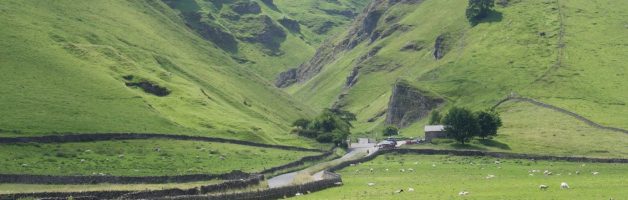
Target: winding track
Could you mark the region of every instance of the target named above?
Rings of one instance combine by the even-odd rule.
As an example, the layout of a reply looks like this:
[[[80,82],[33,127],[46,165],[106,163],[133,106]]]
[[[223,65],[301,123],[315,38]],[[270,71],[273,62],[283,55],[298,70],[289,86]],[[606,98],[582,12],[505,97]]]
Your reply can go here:
[[[542,107],[556,111],[573,117],[595,128],[623,133],[628,134],[628,130],[620,128],[601,125],[585,117],[578,114],[565,109],[536,100],[531,98],[519,97],[509,97],[500,101],[492,107],[493,110],[498,107],[502,104],[509,101],[513,101],[528,102],[534,105]]]

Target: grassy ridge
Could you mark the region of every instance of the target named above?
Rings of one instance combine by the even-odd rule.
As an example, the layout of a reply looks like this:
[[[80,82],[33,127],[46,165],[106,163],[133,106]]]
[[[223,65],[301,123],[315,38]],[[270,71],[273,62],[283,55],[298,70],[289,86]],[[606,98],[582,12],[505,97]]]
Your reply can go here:
[[[312,115],[311,111],[293,100],[287,95],[275,89],[261,77],[233,61],[228,54],[201,38],[185,26],[181,18],[171,9],[160,1],[120,1],[102,2],[98,1],[45,3],[38,1],[2,1],[0,5],[1,27],[12,27],[0,32],[2,79],[0,102],[2,110],[0,117],[0,129],[7,135],[44,134],[55,132],[142,132],[204,134],[277,143],[304,144],[295,137],[287,134],[288,122],[295,118]],[[133,81],[146,81],[171,90],[170,96],[158,97],[133,87],[126,87],[124,76],[133,75]]]
[[[102,174],[118,176],[149,176],[195,174],[217,174],[230,172],[234,170],[241,170],[245,172],[258,172],[264,169],[288,163],[297,160],[302,157],[317,154],[312,152],[302,152],[219,143],[163,140],[132,140],[54,144],[13,144],[0,146],[0,157],[2,161],[0,165],[0,173],[11,174],[75,175],[97,175]]]
[[[295,198],[296,199],[441,199],[588,199],[597,199],[618,198],[628,195],[625,190],[621,189],[626,187],[626,164],[577,163],[521,160],[500,160],[500,164],[494,164],[495,158],[483,158],[415,155],[387,155],[381,156],[370,162],[344,169],[338,172],[343,176],[343,186],[330,189]],[[566,190],[560,190],[560,182],[567,182],[572,189]],[[541,191],[538,187],[542,184],[549,185],[548,191]],[[543,176],[543,170],[549,170],[554,174],[550,176]],[[457,194],[462,191],[470,192],[467,196],[461,197]],[[393,192],[402,189],[406,191],[398,194]],[[532,173],[531,170],[542,170],[538,173]],[[487,175],[494,175],[494,178],[487,179]],[[407,188],[413,188],[415,192],[409,192]],[[407,172],[410,167],[416,172]],[[399,169],[406,169],[406,172],[400,172]],[[576,175],[576,171],[580,171],[580,175]],[[600,173],[592,176],[592,172]],[[374,182],[374,186],[367,185]],[[372,168],[374,172],[368,172]]]
[[[625,119],[628,108],[625,104],[628,98],[621,90],[628,87],[623,74],[628,67],[624,58],[619,57],[626,48],[621,48],[628,39],[621,32],[626,29],[620,20],[624,15],[618,11],[627,8],[628,4],[611,1],[581,2],[577,1],[514,1],[506,7],[497,6],[495,12],[475,26],[470,26],[464,15],[466,0],[445,0],[441,1],[424,1],[419,4],[399,4],[386,10],[376,29],[385,30],[395,23],[382,21],[395,15],[398,24],[409,27],[407,31],[397,31],[390,36],[371,43],[363,42],[354,49],[346,52],[324,67],[320,74],[307,82],[287,89],[293,95],[318,108],[331,106],[343,90],[346,78],[354,67],[360,66],[360,76],[357,84],[350,89],[344,100],[348,109],[358,114],[358,131],[381,130],[384,116],[372,122],[366,122],[386,109],[392,85],[399,78],[407,80],[418,88],[435,93],[449,101],[445,108],[455,105],[468,107],[472,109],[486,109],[512,92],[535,98],[584,115],[601,124],[619,127],[628,127]],[[444,35],[447,48],[445,56],[438,61],[433,55],[436,37]],[[360,64],[355,61],[375,47],[382,47],[377,55]],[[416,51],[400,51],[409,43],[421,44],[423,48]],[[421,122],[406,129],[411,132],[420,131]],[[615,37],[601,36],[607,34]]]

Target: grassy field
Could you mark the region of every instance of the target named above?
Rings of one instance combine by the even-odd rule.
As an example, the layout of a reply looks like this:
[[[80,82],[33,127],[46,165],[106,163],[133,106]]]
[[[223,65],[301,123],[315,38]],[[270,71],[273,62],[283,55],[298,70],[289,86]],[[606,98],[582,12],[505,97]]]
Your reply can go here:
[[[469,145],[460,145],[451,140],[436,140],[435,144],[406,146],[409,148],[463,149],[485,150],[550,155],[575,156],[600,157],[628,158],[628,135],[618,132],[596,129],[570,116],[525,102],[507,102],[498,108],[504,124],[493,140],[473,140]],[[423,132],[406,130],[402,135],[412,137],[424,137]]]
[[[127,140],[123,141],[91,142],[81,143],[47,144],[28,144],[0,145],[0,173],[15,174],[75,175],[96,175],[100,174],[126,176],[143,176],[174,175],[208,173],[225,173],[234,170],[241,170],[247,172],[258,172],[264,169],[295,161],[305,156],[318,154],[313,152],[301,152],[218,143],[182,141],[162,140]]]
[[[556,162],[520,160],[499,160],[500,164],[496,164],[494,158],[408,155],[399,155],[391,154],[381,156],[370,162],[365,163],[339,171],[343,178],[344,186],[330,189],[295,198],[293,199],[608,199],[612,198],[619,199],[628,196],[628,191],[623,188],[628,187],[628,164],[611,164]],[[561,181],[569,184],[570,189],[560,190]],[[547,191],[538,190],[540,184],[549,185]],[[469,192],[468,196],[459,196],[458,193],[464,191]],[[552,175],[548,176],[542,175],[545,170],[551,171]],[[405,189],[403,193],[395,194],[395,190]],[[413,188],[415,192],[409,192],[408,188]],[[408,172],[411,167],[416,172]],[[529,172],[532,170],[540,170],[540,172]],[[491,174],[495,178],[486,178]],[[375,169],[371,174],[370,168]],[[593,175],[593,171],[600,174]],[[367,185],[374,182],[374,186]],[[405,172],[399,171],[406,168]],[[576,171],[581,172],[577,176]]]
[[[20,193],[41,192],[65,192],[88,191],[113,191],[136,190],[148,190],[171,189],[175,188],[182,189],[189,189],[203,185],[216,184],[222,182],[218,180],[214,180],[212,181],[195,182],[185,183],[152,184],[126,184],[122,185],[114,184],[81,185],[47,185],[25,184],[0,184],[0,194]]]

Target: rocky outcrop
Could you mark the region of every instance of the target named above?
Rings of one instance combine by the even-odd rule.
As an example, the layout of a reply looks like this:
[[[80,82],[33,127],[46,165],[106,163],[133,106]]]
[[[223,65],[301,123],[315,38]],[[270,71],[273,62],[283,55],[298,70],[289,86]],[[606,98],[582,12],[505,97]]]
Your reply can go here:
[[[297,69],[296,68],[292,68],[288,70],[280,73],[275,83],[276,86],[280,88],[281,88],[289,86],[295,82],[296,80],[297,73]]]
[[[241,0],[233,3],[233,5],[231,7],[233,11],[239,14],[257,14],[261,13],[261,8],[257,2],[249,0]]]
[[[220,48],[224,50],[229,52],[233,52],[237,51],[238,47],[238,42],[234,36],[219,25],[210,21],[202,21],[202,13],[198,12],[183,12],[182,15],[184,19],[187,26],[194,30],[199,34],[205,39],[210,41]],[[212,18],[214,17],[208,14],[208,18]]]
[[[262,15],[258,16],[249,16],[243,17],[238,21],[245,26],[238,27],[237,32],[239,33],[237,37],[242,40],[248,42],[261,44],[266,50],[268,50],[267,54],[272,55],[277,55],[281,53],[280,48],[281,43],[286,39],[287,35],[280,25],[276,24],[273,19],[266,15]]]
[[[292,32],[299,33],[301,31],[299,22],[293,19],[287,18],[285,17],[279,20],[278,20],[280,24],[290,31]]]
[[[447,52],[448,52],[450,47],[449,46],[447,42],[449,42],[448,39],[449,39],[448,34],[441,34],[436,38],[434,48],[434,52],[433,54],[435,59],[438,60],[444,57]]]
[[[404,51],[419,51],[425,48],[425,42],[421,41],[409,41],[399,50]]]
[[[278,87],[286,87],[293,83],[303,82],[308,80],[320,72],[324,66],[335,60],[337,55],[341,54],[341,52],[348,51],[354,48],[361,43],[374,37],[373,35],[376,34],[375,38],[379,38],[381,36],[381,32],[376,32],[377,27],[388,8],[400,3],[419,3],[423,0],[376,0],[371,2],[356,19],[346,35],[340,42],[332,44],[330,43],[323,44],[309,61],[300,65],[293,80],[277,80],[276,85]],[[400,26],[386,33],[391,33],[398,29],[404,27]]]
[[[160,86],[155,83],[154,83],[144,80],[140,81],[134,82],[126,82],[125,85],[129,87],[136,87],[140,88],[145,92],[157,96],[161,97],[169,95],[171,91],[164,87]]]
[[[423,92],[413,87],[406,82],[401,80],[396,82],[393,88],[392,94],[390,98],[386,115],[386,124],[395,125],[401,128],[406,127],[428,115],[430,111],[436,108],[445,101],[443,99],[431,97],[427,95]]]

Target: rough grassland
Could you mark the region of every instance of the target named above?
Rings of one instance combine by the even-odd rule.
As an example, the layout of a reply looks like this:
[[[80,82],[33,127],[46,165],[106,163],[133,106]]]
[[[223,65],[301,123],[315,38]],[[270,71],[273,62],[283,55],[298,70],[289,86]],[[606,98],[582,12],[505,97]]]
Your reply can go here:
[[[486,109],[512,92],[543,101],[581,114],[603,125],[627,128],[628,113],[625,72],[628,68],[625,57],[628,37],[625,19],[628,3],[624,1],[599,0],[595,1],[514,1],[507,7],[496,6],[496,11],[475,26],[470,26],[464,15],[467,0],[428,0],[416,5],[399,4],[386,11],[385,16],[397,16],[400,24],[409,27],[408,31],[397,31],[390,36],[372,43],[364,42],[351,51],[345,52],[322,69],[321,73],[309,81],[286,90],[310,105],[318,108],[331,106],[342,91],[347,77],[355,66],[361,66],[359,80],[349,91],[343,101],[347,104],[346,108],[358,114],[357,131],[379,131],[384,124],[384,116],[372,122],[367,121],[386,109],[393,83],[400,78],[408,80],[418,88],[443,96],[448,102],[444,109],[454,105],[468,107],[475,110]],[[442,59],[436,60],[433,55],[435,40],[441,34],[448,35],[449,50]],[[356,65],[355,60],[375,47],[381,47],[379,53],[364,63]],[[417,51],[400,51],[403,46],[414,40],[424,44],[424,48]],[[380,20],[378,27],[384,29],[391,24]],[[419,131],[420,127],[411,126],[408,131]]]
[[[474,140],[468,145],[459,145],[450,140],[437,140],[435,144],[406,146],[409,148],[421,148],[470,149],[551,155],[574,156],[601,157],[624,158],[628,157],[628,135],[618,132],[596,129],[570,116],[565,115],[546,108],[536,106],[526,102],[507,102],[498,108],[504,124],[493,140]],[[401,135],[417,137],[424,137],[423,131],[413,131],[407,130]]]
[[[495,164],[496,159],[490,158],[408,155],[392,155],[381,156],[370,162],[344,169],[338,172],[342,175],[344,185],[342,186],[303,196],[294,199],[584,199],[619,199],[628,196],[628,191],[622,188],[628,187],[628,164],[608,164],[557,162],[518,160],[500,160],[501,164]],[[567,182],[572,189],[564,190],[560,189],[561,182]],[[542,183],[549,186],[548,191],[543,191],[538,188]],[[549,170],[554,175],[548,176],[543,176],[543,170]],[[463,191],[470,192],[467,196],[462,197],[457,194]],[[531,176],[529,170],[541,170]],[[404,188],[404,193],[396,194],[394,192]],[[407,172],[409,168],[413,168],[416,172]],[[413,188],[415,192],[409,192],[407,188]],[[370,188],[367,183],[375,183]],[[374,169],[373,173],[369,172],[370,167]],[[490,174],[496,177],[487,179]],[[580,171],[580,175],[576,175],[576,171]],[[406,168],[406,172],[399,171]],[[594,176],[592,172],[599,172]],[[386,173],[385,169],[391,170]]]
[[[0,1],[0,8],[0,63],[2,67],[0,105],[0,134],[23,135],[75,132],[145,132],[199,134],[286,144],[304,144],[294,136],[288,134],[289,122],[296,118],[315,114],[311,110],[294,101],[260,77],[231,59],[227,54],[188,29],[174,11],[160,1],[71,1],[45,2],[34,0],[20,1]],[[145,80],[172,91],[168,96],[160,97],[145,92],[138,88],[126,87],[124,77],[132,74],[134,81]]]
[[[302,152],[228,144],[201,142],[162,140],[125,140],[119,141],[77,143],[51,144],[13,144],[0,146],[0,173],[15,174],[71,175],[92,175],[102,173],[107,175],[126,176],[148,176],[210,173],[215,174],[229,172],[233,170],[241,170],[247,172],[258,172],[264,169],[288,163],[299,159],[305,156],[317,154],[312,152]]]

